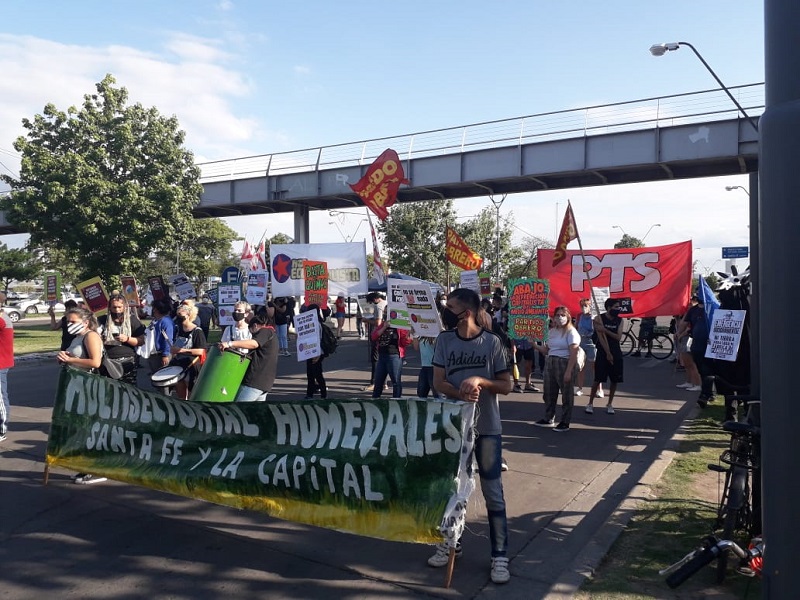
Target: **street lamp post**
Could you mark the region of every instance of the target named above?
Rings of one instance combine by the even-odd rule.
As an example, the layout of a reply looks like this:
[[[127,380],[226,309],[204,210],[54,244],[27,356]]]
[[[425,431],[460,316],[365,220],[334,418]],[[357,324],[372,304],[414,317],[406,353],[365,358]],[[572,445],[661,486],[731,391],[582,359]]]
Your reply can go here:
[[[649,234],[653,228],[657,227],[661,227],[661,224],[657,223],[656,224],[652,224],[643,237],[638,239],[643,243],[645,239]],[[623,235],[631,237],[620,225],[612,225],[612,228],[616,228],[622,231]]]
[[[745,110],[729,90],[723,83],[714,71],[693,45],[687,42],[671,42],[669,43],[655,44],[650,47],[650,53],[654,56],[662,56],[670,51],[675,51],[684,46],[689,47],[717,82],[730,99],[742,114],[750,123],[757,133],[759,131],[757,122],[747,114]]]
[[[653,228],[657,227],[661,227],[661,224],[655,223],[657,224],[652,224],[646,233],[641,239],[642,243],[649,234],[652,230]]]
[[[741,190],[745,193],[750,197],[750,193],[745,187],[736,185],[734,186],[727,186],[725,187],[726,191],[732,191],[737,189]]]

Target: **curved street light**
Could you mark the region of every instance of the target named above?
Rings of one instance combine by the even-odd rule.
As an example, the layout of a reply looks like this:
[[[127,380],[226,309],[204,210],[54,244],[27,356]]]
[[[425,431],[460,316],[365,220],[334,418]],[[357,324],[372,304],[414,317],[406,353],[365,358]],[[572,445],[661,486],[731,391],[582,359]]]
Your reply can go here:
[[[669,43],[655,44],[650,47],[650,53],[654,56],[662,56],[668,52],[677,50],[684,46],[689,47],[706,68],[734,104],[742,114],[751,124],[757,133],[759,131],[757,122],[747,114],[745,110],[697,50],[693,45],[687,42],[671,42]]]
[[[661,224],[657,223],[650,226],[650,227],[646,233],[641,239],[642,243],[649,234],[652,230],[653,228],[657,227],[661,227]]]
[[[653,228],[657,227],[661,227],[661,224],[657,223],[656,224],[652,224],[643,237],[638,239],[643,243],[645,239],[649,234]],[[616,228],[621,230],[624,235],[631,237],[620,225],[612,225],[612,228]]]
[[[612,225],[612,228],[616,228],[621,230],[623,234],[624,235],[628,235],[627,233],[621,226],[617,225]]]
[[[740,189],[741,190],[748,195],[748,198],[750,196],[750,192],[745,187],[736,185],[734,186],[727,186],[725,187],[726,191],[732,191],[736,189]]]

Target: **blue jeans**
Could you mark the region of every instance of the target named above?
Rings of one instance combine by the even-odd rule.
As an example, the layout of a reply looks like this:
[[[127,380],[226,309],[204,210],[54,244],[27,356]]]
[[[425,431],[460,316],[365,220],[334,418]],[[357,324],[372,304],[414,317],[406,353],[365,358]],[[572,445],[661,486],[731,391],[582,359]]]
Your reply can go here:
[[[284,324],[282,325],[277,325],[276,328],[279,344],[279,350],[288,350],[288,324]]]
[[[397,398],[402,397],[402,384],[401,380],[402,360],[398,354],[379,354],[375,368],[374,381],[374,387],[372,397],[377,398],[381,396],[387,376],[391,379],[393,386],[392,398]]]
[[[434,388],[433,383],[433,366],[422,366],[419,375],[417,389],[417,396],[421,398],[427,398],[429,393],[432,392],[433,397],[437,398],[438,394]]]
[[[487,509],[492,557],[505,556],[507,552],[508,542],[507,516],[502,483],[501,459],[502,445],[502,435],[477,435],[474,446],[474,452],[479,474],[481,486]]]
[[[241,385],[235,399],[235,402],[249,402],[266,401],[268,393],[253,387]]]
[[[0,402],[0,435],[4,435],[7,431],[7,425],[10,412],[10,403],[9,399],[7,377],[9,369],[0,369],[0,396],[2,396],[2,402]]]

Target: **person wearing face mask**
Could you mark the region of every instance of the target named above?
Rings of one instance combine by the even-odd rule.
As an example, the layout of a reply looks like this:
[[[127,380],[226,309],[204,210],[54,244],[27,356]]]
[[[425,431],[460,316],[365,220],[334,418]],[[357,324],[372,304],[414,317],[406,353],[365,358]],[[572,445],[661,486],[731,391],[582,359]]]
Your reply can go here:
[[[562,403],[562,413],[560,421],[553,429],[557,432],[569,432],[574,398],[574,384],[579,371],[578,358],[580,335],[572,323],[570,311],[565,307],[560,306],[555,309],[547,343],[542,346],[537,346],[537,350],[546,355],[543,398],[545,403],[545,416],[534,424],[543,427],[553,427],[558,395],[560,390]]]
[[[232,316],[235,323],[233,326],[226,327],[221,337],[220,341],[224,343],[233,340],[245,340],[253,338],[246,319],[251,310],[249,303],[241,301],[235,304]],[[248,354],[247,348],[237,348],[237,352],[241,354]]]
[[[619,300],[608,298],[604,304],[606,312],[596,317],[594,321],[595,334],[594,341],[597,348],[594,382],[591,389],[589,401],[584,411],[589,414],[593,414],[593,401],[601,384],[610,380],[606,410],[607,414],[614,414],[614,409],[612,405],[618,383],[623,383],[623,357],[620,345],[620,340],[622,336],[622,321],[620,317],[621,309]]]
[[[593,371],[596,358],[596,347],[593,340],[594,334],[594,320],[591,314],[591,300],[583,297],[580,301],[580,312],[576,320],[575,326],[581,337],[581,341],[580,346],[586,354],[586,367],[580,370],[577,379],[577,384],[575,390],[575,395],[580,396],[583,394],[583,388],[585,380],[585,376],[589,366],[591,366]],[[604,394],[602,388],[602,383],[597,388],[597,397],[603,398]]]
[[[123,375],[119,381],[132,385],[137,385],[138,360],[135,348],[144,343],[145,329],[136,315],[129,308],[126,298],[121,295],[112,294],[109,299],[107,313],[98,318],[98,332],[103,340],[104,350],[108,358],[119,363],[123,370]],[[101,367],[101,374],[107,376],[106,370]]]
[[[274,325],[274,313],[272,308],[268,307],[265,311],[257,313],[250,321],[249,326],[252,338],[243,340],[234,340],[218,343],[219,351],[226,349],[247,349],[250,362],[235,398],[235,402],[245,402],[266,401],[268,395],[271,391],[276,377],[278,352],[278,340]]]
[[[90,372],[97,372],[102,364],[103,342],[97,331],[99,325],[90,310],[76,307],[67,311],[65,315],[68,333],[74,336],[67,349],[59,352],[56,357],[59,364]],[[79,484],[97,483],[107,480],[103,477],[96,477],[86,473],[78,473],[72,477],[74,483]]]
[[[175,331],[175,324],[171,317],[171,303],[166,299],[163,298],[152,301],[152,320],[149,327],[153,329],[155,347],[148,359],[148,363],[151,373],[155,373],[160,369],[167,366],[171,359],[171,349]]]
[[[182,305],[177,308],[176,317],[178,327],[174,344],[170,350],[172,357],[170,364],[188,368],[184,377],[175,384],[175,394],[178,399],[187,400],[190,392],[199,373],[202,358],[206,351],[207,342],[202,329],[195,324],[196,308]]]
[[[499,337],[479,324],[482,320],[479,295],[472,290],[460,288],[448,295],[442,318],[448,330],[441,333],[437,339],[433,359],[435,389],[448,398],[477,403],[475,428],[474,453],[488,515],[491,556],[491,581],[500,584],[508,582],[510,578],[507,555],[508,537],[506,507],[502,482],[501,454],[502,450],[502,428],[498,395],[507,395],[512,389],[512,379],[503,344]],[[443,567],[448,565],[449,547],[441,543],[427,562],[430,567]],[[457,557],[462,552],[458,541],[455,551]]]

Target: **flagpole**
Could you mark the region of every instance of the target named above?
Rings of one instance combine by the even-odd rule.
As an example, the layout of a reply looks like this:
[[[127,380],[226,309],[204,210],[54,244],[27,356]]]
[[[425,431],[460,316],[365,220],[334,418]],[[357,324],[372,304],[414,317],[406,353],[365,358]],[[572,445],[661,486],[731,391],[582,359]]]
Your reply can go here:
[[[596,298],[594,288],[590,279],[586,274],[585,265],[586,267],[586,259],[581,240],[577,226],[576,219],[574,219],[574,212],[571,208],[570,200],[568,198],[568,209],[572,212],[574,222],[575,220],[576,237],[579,246],[579,250],[582,260],[581,270],[590,288],[590,294],[597,313],[599,316],[600,310]]]

